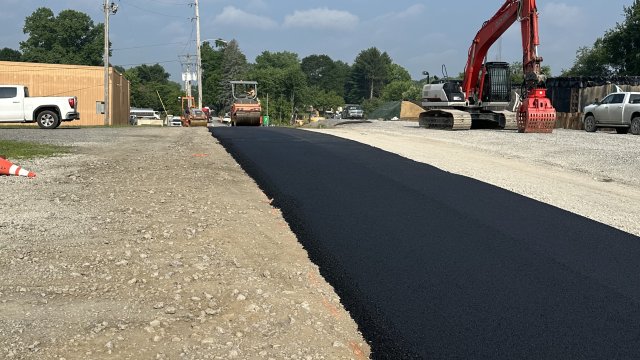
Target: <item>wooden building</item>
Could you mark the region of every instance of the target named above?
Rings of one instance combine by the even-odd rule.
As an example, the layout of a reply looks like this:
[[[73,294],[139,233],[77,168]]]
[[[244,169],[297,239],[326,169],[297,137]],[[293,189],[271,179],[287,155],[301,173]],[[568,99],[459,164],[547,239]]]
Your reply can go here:
[[[78,109],[81,119],[70,122],[63,122],[60,126],[105,126],[105,116],[102,112],[104,96],[104,67],[96,66],[66,65],[0,61],[0,84],[8,84],[23,85],[29,88],[30,96],[76,96],[78,100]],[[110,120],[108,125],[129,125],[130,97],[130,85],[123,75],[110,68],[110,83],[109,87],[110,97]]]

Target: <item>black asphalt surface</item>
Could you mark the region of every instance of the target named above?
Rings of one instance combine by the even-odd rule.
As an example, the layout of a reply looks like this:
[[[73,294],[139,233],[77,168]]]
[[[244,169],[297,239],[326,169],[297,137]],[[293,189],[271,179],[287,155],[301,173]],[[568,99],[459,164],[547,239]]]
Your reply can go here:
[[[213,128],[213,134],[255,180],[279,208],[322,273],[335,288],[372,347],[374,359],[640,359],[640,238],[585,218],[473,179],[448,173],[369,146],[327,135],[298,130],[273,128]]]

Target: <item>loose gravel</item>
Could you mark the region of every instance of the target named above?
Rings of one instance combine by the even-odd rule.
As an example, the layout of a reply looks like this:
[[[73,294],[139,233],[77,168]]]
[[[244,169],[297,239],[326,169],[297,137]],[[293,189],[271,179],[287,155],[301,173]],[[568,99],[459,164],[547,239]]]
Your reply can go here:
[[[282,218],[281,213],[204,128],[114,128],[38,130],[2,128],[0,139],[36,141],[73,147],[70,155],[19,162],[24,168],[37,172],[37,178],[0,177],[3,193],[0,204],[0,359],[366,359],[371,351],[331,286],[326,283]]]

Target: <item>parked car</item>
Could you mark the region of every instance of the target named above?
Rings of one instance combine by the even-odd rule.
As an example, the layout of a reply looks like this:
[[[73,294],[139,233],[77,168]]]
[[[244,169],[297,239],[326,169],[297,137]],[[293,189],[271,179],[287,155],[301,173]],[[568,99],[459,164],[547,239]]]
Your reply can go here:
[[[173,127],[178,127],[182,126],[182,122],[180,117],[178,116],[172,116],[172,117],[170,120],[169,125]]]
[[[226,124],[230,124],[231,122],[231,118],[229,113],[225,113],[224,117],[222,119],[222,123]]]
[[[597,101],[589,105],[584,108],[582,121],[586,132],[593,132],[602,127],[615,128],[617,133],[622,134],[626,134],[630,130],[633,135],[640,135],[640,92],[617,92],[608,95],[601,101]]]
[[[360,105],[350,104],[346,104],[343,110],[341,118],[344,119],[363,119],[364,117],[364,112]]]
[[[47,129],[55,129],[64,121],[71,121],[79,119],[80,115],[77,109],[78,104],[77,97],[30,97],[28,88],[20,85],[0,85],[0,122],[5,123],[27,123],[36,122],[40,128]]]

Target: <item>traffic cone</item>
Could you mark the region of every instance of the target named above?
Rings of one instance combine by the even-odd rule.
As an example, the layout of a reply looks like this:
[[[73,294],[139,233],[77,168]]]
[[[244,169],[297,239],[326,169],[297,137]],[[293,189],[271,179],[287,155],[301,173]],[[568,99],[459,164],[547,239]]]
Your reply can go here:
[[[10,175],[23,176],[31,178],[36,177],[36,174],[33,172],[25,170],[2,157],[0,157],[0,175]]]

